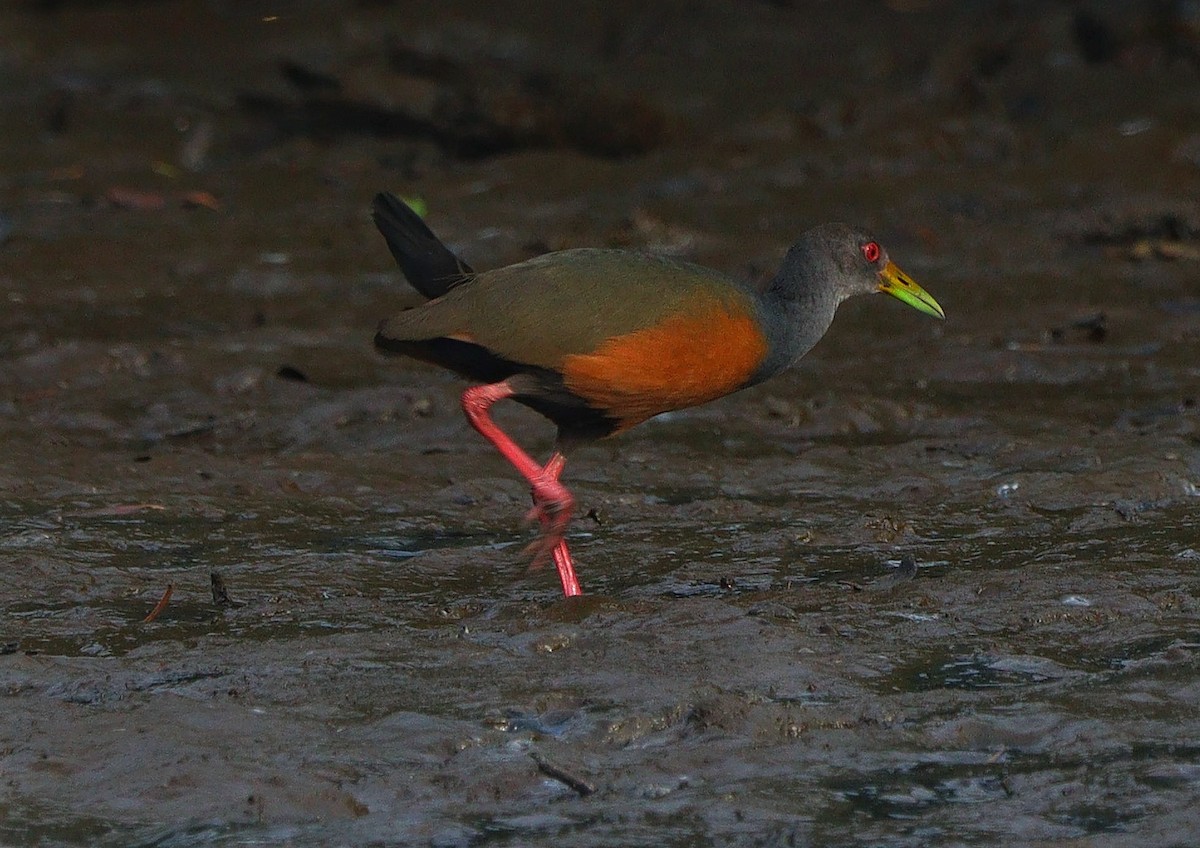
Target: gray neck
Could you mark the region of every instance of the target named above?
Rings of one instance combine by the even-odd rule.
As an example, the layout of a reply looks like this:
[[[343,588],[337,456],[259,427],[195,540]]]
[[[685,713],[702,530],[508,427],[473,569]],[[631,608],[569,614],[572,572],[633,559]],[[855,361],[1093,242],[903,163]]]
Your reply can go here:
[[[830,286],[806,285],[807,281],[788,274],[790,263],[786,263],[759,300],[764,320],[774,344],[752,382],[757,383],[772,377],[792,365],[807,353],[821,339],[832,323],[840,299]]]

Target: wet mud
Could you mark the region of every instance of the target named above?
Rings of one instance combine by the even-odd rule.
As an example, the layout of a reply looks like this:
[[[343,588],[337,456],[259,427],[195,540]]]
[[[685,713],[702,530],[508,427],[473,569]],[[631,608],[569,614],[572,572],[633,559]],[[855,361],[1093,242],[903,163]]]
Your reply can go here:
[[[709,3],[526,4],[323,2],[285,12],[256,3],[12,3],[0,16],[0,299],[0,844],[49,846],[340,845],[1193,845],[1200,836],[1200,163],[1200,36],[1189,4]],[[866,224],[948,312],[941,324],[879,297],[849,302],[820,346],[783,378],[704,407],[670,415],[570,456],[565,476],[581,506],[570,537],[586,595],[564,602],[552,570],[526,567],[528,491],[461,417],[455,377],[371,350],[376,321],[415,301],[369,221],[369,199],[381,188],[424,201],[431,226],[477,268],[570,246],[615,245],[662,250],[757,280],[769,275],[798,231],[830,218]],[[525,409],[497,416],[539,456],[551,450],[551,428]]]

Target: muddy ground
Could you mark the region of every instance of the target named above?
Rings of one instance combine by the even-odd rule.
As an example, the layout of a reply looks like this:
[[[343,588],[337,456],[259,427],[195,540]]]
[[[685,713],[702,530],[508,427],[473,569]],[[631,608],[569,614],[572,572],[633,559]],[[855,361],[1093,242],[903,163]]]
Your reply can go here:
[[[647,845],[1195,845],[1200,839],[1200,29],[1191,3],[397,3],[87,2],[26,0],[0,12],[0,809],[0,844],[16,846]],[[823,219],[868,224],[948,312],[942,324],[880,297],[849,302],[820,346],[787,376],[715,404],[666,417],[572,456],[565,475],[582,505],[571,536],[586,596],[564,602],[552,570],[526,568],[528,491],[460,416],[454,376],[372,352],[375,322],[415,301],[367,216],[377,189],[424,200],[431,225],[478,268],[575,245],[618,245],[666,251],[757,280],[768,276],[798,231]],[[553,432],[520,408],[499,417],[541,456]],[[169,585],[174,591],[158,618],[144,622]]]

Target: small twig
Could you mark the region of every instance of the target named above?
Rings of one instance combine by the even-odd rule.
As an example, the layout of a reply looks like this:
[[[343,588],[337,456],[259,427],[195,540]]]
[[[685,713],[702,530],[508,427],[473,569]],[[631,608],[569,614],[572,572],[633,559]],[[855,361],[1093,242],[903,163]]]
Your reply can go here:
[[[594,784],[579,776],[547,760],[543,755],[536,751],[531,751],[529,755],[543,774],[562,783],[576,792],[582,797],[586,797],[596,791]]]
[[[222,577],[215,571],[210,573],[210,580],[213,602],[217,607],[237,607],[243,605],[231,599]]]
[[[148,615],[142,621],[142,623],[150,623],[157,619],[165,609],[172,595],[173,589],[173,584],[168,584],[161,598]]]

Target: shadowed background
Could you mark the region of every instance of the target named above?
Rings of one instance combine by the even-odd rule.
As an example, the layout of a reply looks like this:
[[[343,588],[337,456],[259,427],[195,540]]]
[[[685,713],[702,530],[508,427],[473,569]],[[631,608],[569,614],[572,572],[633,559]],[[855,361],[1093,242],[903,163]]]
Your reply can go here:
[[[44,2],[9,2],[0,13],[0,667],[0,843],[17,845],[656,844],[1190,844],[1200,824],[1197,644],[1200,332],[1200,15],[1188,2],[511,2]],[[748,392],[662,419],[574,456],[566,474],[581,505],[571,539],[589,595],[563,603],[552,571],[525,570],[527,489],[462,419],[452,375],[372,352],[376,321],[419,298],[404,284],[367,212],[381,188],[423,203],[431,227],[477,269],[585,244],[658,250],[761,281],[800,231],[824,219],[865,224],[948,312],[940,325],[882,298],[847,302],[829,334],[793,372]],[[551,428],[519,408],[497,415],[538,456],[550,450]],[[538,766],[531,752],[595,788],[589,795]],[[170,584],[173,595],[155,620],[142,622]]]

